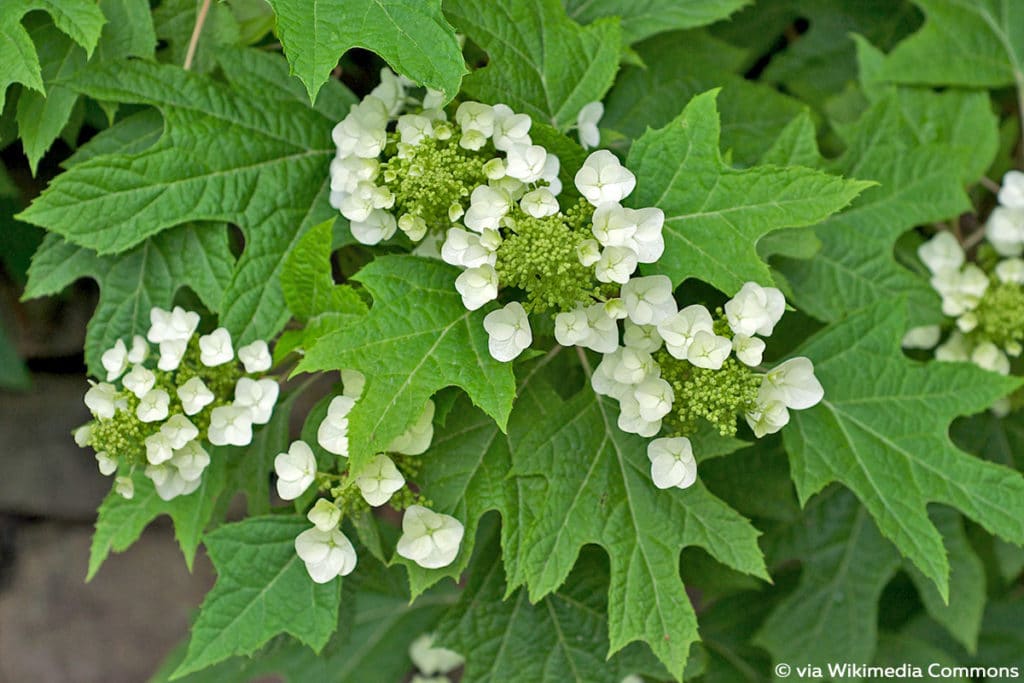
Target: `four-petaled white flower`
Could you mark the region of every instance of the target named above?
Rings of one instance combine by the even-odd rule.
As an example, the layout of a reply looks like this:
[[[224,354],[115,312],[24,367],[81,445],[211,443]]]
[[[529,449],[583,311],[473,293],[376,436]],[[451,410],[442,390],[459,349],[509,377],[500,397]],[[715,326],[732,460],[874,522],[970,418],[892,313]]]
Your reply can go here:
[[[663,345],[663,341],[655,325],[639,325],[634,323],[630,320],[626,320],[624,324],[623,341],[624,346],[652,353],[660,349]]]
[[[199,412],[204,408],[215,400],[215,396],[199,377],[193,377],[177,388],[177,393],[178,397],[182,403],[183,409],[186,415],[193,415]]]
[[[140,364],[148,357],[149,351],[149,347],[145,338],[140,335],[134,335],[131,348],[127,354],[127,359],[130,364]]]
[[[364,219],[351,221],[350,226],[353,236],[363,244],[374,245],[391,238],[397,232],[397,222],[393,214],[382,209],[373,209]]]
[[[666,381],[657,377],[650,376],[639,383],[635,390],[634,396],[638,404],[639,415],[646,421],[653,422],[660,420],[670,412],[674,399],[674,392],[672,386]]]
[[[493,266],[496,260],[496,252],[483,243],[482,235],[453,227],[447,231],[446,238],[441,249],[441,257],[447,263],[465,268],[475,268],[486,264]]]
[[[651,474],[653,482],[658,489],[665,489],[673,487],[683,489],[688,488],[696,481],[697,469],[697,464],[692,451],[692,444],[687,437],[657,438],[648,444],[647,454],[651,464]]]
[[[162,389],[152,389],[139,399],[139,403],[136,409],[136,416],[142,422],[155,422],[164,420],[168,415],[170,398],[167,392]]]
[[[970,360],[976,365],[986,370],[1004,375],[1010,374],[1010,364],[1006,354],[990,341],[986,341],[976,346],[971,353]]]
[[[598,128],[598,124],[604,113],[604,105],[599,101],[594,101],[588,103],[581,108],[577,116],[577,127],[578,135],[581,146],[585,149],[589,149],[597,146],[600,141],[600,132]]]
[[[386,450],[406,455],[420,455],[428,449],[433,438],[433,420],[435,412],[435,405],[433,401],[428,399],[423,409],[415,422],[402,434],[391,441]]]
[[[267,342],[262,340],[257,340],[238,349],[238,359],[243,365],[246,372],[251,374],[254,373],[264,372],[270,369],[272,365],[272,359]]]
[[[108,419],[113,417],[116,412],[120,407],[121,401],[115,386],[106,382],[102,382],[92,385],[85,395],[84,401],[89,410],[96,418],[103,419]]]
[[[420,505],[412,505],[406,509],[402,522],[403,533],[398,542],[396,550],[399,555],[425,568],[434,569],[447,566],[453,562],[458,554],[464,531],[463,524],[450,515],[436,513]]]
[[[767,344],[761,338],[739,334],[735,334],[732,340],[732,348],[734,353],[738,360],[748,366],[753,367],[760,365],[763,359],[763,354]]]
[[[495,148],[502,151],[506,151],[516,144],[531,144],[529,133],[532,121],[528,114],[517,114],[507,105],[499,103],[492,106],[493,128],[493,143]]]
[[[280,387],[277,382],[272,379],[266,378],[255,380],[247,377],[243,377],[238,380],[235,389],[235,397],[233,405],[249,410],[252,424],[266,424],[270,419],[279,394]]]
[[[508,362],[519,356],[532,342],[532,334],[527,313],[519,302],[511,302],[502,308],[491,312],[484,318],[483,325],[489,336],[488,348],[492,357],[501,362]]]
[[[476,310],[497,297],[499,284],[497,271],[489,263],[474,268],[470,268],[464,271],[456,278],[455,286],[462,298],[463,305],[470,311]]]
[[[190,339],[198,327],[200,320],[198,313],[187,311],[178,305],[171,312],[155,307],[150,310],[151,327],[147,333],[147,339],[151,342],[157,344],[166,341],[177,341]]]
[[[103,353],[101,357],[101,363],[107,373],[107,381],[112,382],[118,379],[128,367],[128,352],[125,344],[122,340],[118,339],[114,346]]]
[[[99,471],[104,476],[112,476],[117,470],[118,464],[116,460],[110,457],[106,451],[98,451],[95,455]]]
[[[1013,208],[1005,206],[997,206],[991,213],[986,223],[985,234],[987,240],[1001,256],[1019,256],[1024,250],[1024,208]],[[949,233],[938,233],[940,235]]]
[[[231,336],[227,329],[221,327],[206,335],[199,337],[199,346],[201,354],[200,359],[203,364],[209,367],[218,366],[230,361],[234,358]]]
[[[1006,207],[1017,209],[1024,209],[1024,172],[1017,170],[1011,170],[1006,172],[1002,180],[1001,186],[997,196],[999,204]]]
[[[390,458],[383,454],[378,454],[360,473],[355,479],[355,483],[358,487],[364,499],[370,506],[377,507],[383,505],[388,502],[394,493],[401,489],[405,483],[405,479]]]
[[[702,368],[716,370],[721,368],[732,349],[732,343],[730,339],[717,335],[712,332],[701,330],[695,334],[687,350],[687,359],[692,365]]]
[[[638,263],[636,252],[628,247],[610,246],[604,248],[595,266],[595,275],[599,281],[608,283],[613,282],[625,285],[629,280],[631,275],[636,269]]]
[[[592,334],[589,326],[587,312],[582,308],[577,308],[572,311],[558,313],[555,318],[554,334],[557,342],[564,346],[571,346],[580,345]]]
[[[216,445],[224,445],[245,446],[252,442],[252,424],[251,413],[248,409],[236,406],[218,406],[212,410],[208,432],[208,437],[211,444]]]
[[[182,360],[187,349],[188,341],[187,339],[162,340],[159,344],[160,355],[158,361],[158,369],[166,371],[172,371],[178,368]]]
[[[622,297],[629,319],[637,325],[656,325],[677,313],[676,303],[672,295],[673,287],[670,279],[662,274],[644,277],[634,278],[622,286]]]
[[[557,199],[553,193],[547,188],[542,187],[526,193],[520,200],[520,206],[523,211],[534,218],[542,218],[556,214],[559,210],[559,205]]]
[[[539,145],[515,144],[509,148],[506,158],[506,175],[525,183],[532,183],[540,180],[543,174],[547,155],[545,148]]]
[[[341,510],[332,502],[323,498],[319,498],[307,515],[307,519],[318,529],[325,532],[338,528],[342,518]]]
[[[199,430],[188,418],[181,414],[174,414],[160,427],[159,433],[165,437],[171,448],[176,450],[182,448],[188,443],[197,438],[199,434]]]
[[[580,193],[595,207],[608,202],[619,202],[632,192],[636,184],[636,177],[619,162],[617,158],[608,150],[599,150],[590,154],[574,178],[575,184]]]
[[[807,357],[797,357],[785,361],[766,373],[758,395],[769,401],[779,401],[789,409],[802,410],[812,407],[820,402],[824,395],[822,386],[815,376],[812,362]]]
[[[752,409],[744,413],[745,419],[757,438],[761,438],[766,435],[776,433],[789,422],[789,414],[787,408],[780,400],[767,399],[760,391]]]
[[[728,323],[734,333],[749,336],[756,334],[770,336],[785,310],[785,300],[780,290],[770,287],[763,287],[753,282],[746,282],[733,298],[725,304],[724,309]]]
[[[470,197],[470,205],[463,218],[465,226],[480,233],[484,229],[498,229],[501,220],[508,212],[510,208],[510,197],[505,193],[487,185],[480,185],[473,190]]]
[[[667,318],[657,325],[657,330],[663,340],[670,355],[681,360],[686,360],[689,348],[693,341],[696,334],[700,332],[713,332],[713,320],[709,311],[703,305],[695,304],[682,309],[677,313]]]
[[[274,461],[274,468],[277,475],[277,490],[280,497],[285,500],[293,500],[302,495],[314,481],[317,470],[316,458],[308,444],[300,440],[295,440],[290,446],[287,452],[278,454]]]
[[[147,461],[153,465],[159,465],[170,460],[173,456],[173,449],[169,440],[165,434],[158,432],[145,438],[144,442],[146,450]]]
[[[937,274],[944,271],[957,270],[965,263],[965,253],[956,238],[950,232],[939,232],[930,240],[919,247],[917,252],[919,257],[932,274]]]
[[[130,391],[139,399],[155,387],[156,377],[154,373],[143,366],[139,364],[135,364],[129,372],[125,374],[122,380],[124,387]]]
[[[327,414],[318,427],[317,440],[318,444],[332,454],[347,457],[349,445],[347,433],[348,429],[348,421],[347,416],[355,404],[355,398],[343,395],[334,397],[329,404]]]
[[[355,550],[348,538],[337,528],[330,531],[324,531],[314,527],[299,534],[295,540],[296,553],[305,564],[308,574],[315,583],[326,583],[338,576],[345,576],[353,571],[357,563]]]

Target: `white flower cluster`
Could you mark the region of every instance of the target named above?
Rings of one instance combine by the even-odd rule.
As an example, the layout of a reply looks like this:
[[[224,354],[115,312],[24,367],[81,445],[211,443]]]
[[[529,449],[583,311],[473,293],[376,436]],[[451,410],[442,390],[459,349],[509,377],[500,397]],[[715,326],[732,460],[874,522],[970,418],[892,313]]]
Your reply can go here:
[[[114,488],[127,499],[135,494],[131,471],[144,465],[144,474],[152,480],[159,496],[166,501],[195,491],[211,458],[202,444],[245,446],[252,441],[252,427],[269,421],[280,390],[276,380],[259,377],[273,365],[267,342],[257,341],[238,349],[237,359],[245,370],[239,369],[230,334],[224,327],[196,337],[200,316],[177,306],[169,311],[154,307],[150,313],[151,326],[145,338],[136,334],[129,347],[122,339],[100,356],[106,376],[104,382],[94,383],[83,398],[95,419],[77,430],[75,437],[80,446],[93,445],[101,473],[109,476],[123,466],[124,470]],[[226,396],[217,396],[212,387],[233,387],[233,400]]]
[[[595,392],[618,400],[620,411],[617,425],[624,431],[652,438],[663,430],[663,421],[681,401],[701,401],[702,395],[677,396],[672,381],[663,376],[663,368],[653,355],[663,348],[667,354],[685,374],[687,366],[713,371],[721,370],[732,353],[741,365],[753,368],[761,364],[766,343],[762,338],[770,336],[785,310],[785,300],[780,290],[749,282],[723,307],[727,331],[717,326],[709,309],[697,303],[677,311],[670,280],[662,275],[632,279],[622,290],[626,318],[622,346],[618,345],[617,327],[608,336],[608,346],[597,349],[605,354],[590,379]],[[758,438],[778,431],[789,422],[789,410],[802,410],[819,403],[824,393],[810,360],[798,356],[762,373],[749,373],[759,382],[755,399],[741,408],[747,423]],[[660,488],[691,486],[696,477],[696,464],[689,439],[683,436],[654,439],[648,449],[654,483]],[[565,344],[566,325],[576,321],[560,317],[555,330]]]
[[[414,640],[409,646],[408,655],[418,671],[410,683],[451,683],[447,675],[465,662],[464,657],[458,653],[434,644],[435,638],[433,634],[423,634]]]
[[[476,310],[497,298],[501,287],[498,252],[523,219],[543,220],[564,215],[558,199],[562,190],[559,158],[531,140],[531,118],[503,104],[491,105],[470,101],[460,103],[454,112],[454,121],[449,121],[439,94],[428,90],[421,103],[408,94],[410,83],[384,69],[380,85],[350,111],[332,132],[338,153],[331,166],[331,203],[349,220],[354,238],[366,244],[377,244],[401,230],[415,243],[429,234],[445,235],[438,254],[446,262],[464,270],[454,283],[467,310]],[[657,208],[630,209],[620,205],[636,186],[636,179],[610,151],[600,149],[589,156],[574,177],[575,187],[593,208],[587,234],[571,257],[593,273],[594,285],[626,285],[640,263],[653,263],[663,254],[663,213]],[[533,338],[527,308],[514,301],[485,317],[491,355],[502,362],[512,361],[530,346]],[[394,167],[394,160],[413,160],[402,172],[419,181],[429,176],[438,188],[475,178],[453,194],[445,194],[445,205],[428,219],[421,204],[414,211],[401,196],[407,191],[422,201],[436,201],[434,194],[405,188]],[[621,309],[621,302],[594,303],[589,295],[580,304],[580,315],[589,316],[588,326],[608,332]],[[577,125],[581,143],[588,148],[599,144],[597,124],[604,107],[596,101],[580,109]],[[448,145],[463,155],[458,162],[438,149]],[[449,173],[428,165],[434,163],[460,169]],[[477,169],[477,175],[457,175],[469,168]]]
[[[320,498],[307,515],[313,526],[296,538],[296,552],[305,563],[310,576],[315,582],[323,583],[352,571],[357,561],[353,545],[340,529],[344,514],[338,500]],[[453,517],[436,513],[420,505],[410,505],[403,515],[403,534],[398,542],[397,553],[427,568],[445,567],[453,561],[458,553],[464,532],[463,525]],[[363,392],[365,379],[358,371],[342,370],[343,393],[331,399],[327,412],[318,429],[316,442],[328,453],[347,458],[349,453],[348,416]],[[316,457],[311,447],[301,440],[292,443],[287,452],[278,454],[274,462],[278,495],[285,500],[294,500],[300,497],[317,481],[319,473]],[[385,505],[405,486],[406,480],[392,458],[380,452],[361,471],[347,475],[367,505],[374,507]],[[420,455],[428,449],[433,438],[434,402],[429,400],[415,423],[388,445],[387,452],[409,456]]]
[[[999,205],[992,211],[985,228],[985,240],[992,250],[987,252],[983,242],[977,262],[969,262],[965,251],[955,236],[948,232],[940,232],[918,248],[918,255],[931,274],[930,283],[942,299],[942,312],[954,320],[953,328],[943,342],[943,325],[930,325],[912,328],[903,338],[903,347],[910,349],[934,349],[936,360],[970,362],[984,369],[1006,375],[1011,372],[1011,359],[1021,355],[1024,336],[1024,236],[1024,172],[1010,171],[1004,177],[998,196]],[[996,407],[996,412],[1004,412],[1007,408],[1004,401]]]

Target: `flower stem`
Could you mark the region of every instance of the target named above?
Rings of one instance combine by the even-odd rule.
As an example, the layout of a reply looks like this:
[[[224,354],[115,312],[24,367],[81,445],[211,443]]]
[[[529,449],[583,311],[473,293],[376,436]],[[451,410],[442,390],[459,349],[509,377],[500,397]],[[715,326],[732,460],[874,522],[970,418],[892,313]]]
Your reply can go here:
[[[577,346],[576,348],[577,354],[581,362],[581,365],[589,381],[592,376],[593,372],[588,358],[587,358],[585,350],[581,347]]]
[[[209,9],[211,4],[211,0],[203,0],[203,3],[198,12],[193,30],[187,50],[183,66],[184,70],[189,70],[192,65],[198,45],[198,41],[207,17]]]

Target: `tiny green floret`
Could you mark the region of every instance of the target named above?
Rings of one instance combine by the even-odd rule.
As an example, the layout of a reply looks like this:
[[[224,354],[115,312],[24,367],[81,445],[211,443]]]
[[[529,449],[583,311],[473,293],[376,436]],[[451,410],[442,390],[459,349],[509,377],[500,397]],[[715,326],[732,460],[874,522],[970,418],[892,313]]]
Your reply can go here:
[[[723,436],[735,436],[737,429],[737,416],[753,408],[762,379],[750,368],[732,358],[727,359],[720,370],[712,370],[695,367],[687,362],[676,359],[662,349],[654,355],[661,368],[662,378],[672,386],[675,398],[672,410],[664,420],[668,431],[678,436],[691,435],[697,431],[700,419],[708,420]]]
[[[975,334],[980,341],[990,341],[1002,348],[1024,342],[1024,289],[1019,284],[994,282],[989,287],[979,303],[975,312],[978,322]]]

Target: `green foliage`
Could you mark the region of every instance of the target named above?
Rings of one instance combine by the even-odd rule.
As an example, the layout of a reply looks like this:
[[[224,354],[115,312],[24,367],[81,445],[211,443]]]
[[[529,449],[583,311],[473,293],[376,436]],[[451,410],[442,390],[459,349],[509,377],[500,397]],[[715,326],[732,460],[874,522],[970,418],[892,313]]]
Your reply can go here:
[[[920,30],[896,46],[887,58],[883,72],[886,79],[904,83],[923,83],[935,85],[958,85],[970,87],[995,87],[1024,84],[1024,7],[1020,3],[996,0],[913,0],[925,13],[925,24]]]
[[[599,20],[584,28],[567,18],[559,0],[510,0],[500,3],[483,0],[448,0],[445,5],[446,13],[455,26],[488,53],[489,65],[466,76],[463,83],[464,92],[484,102],[504,102],[517,111],[527,113],[537,121],[565,130],[574,126],[579,110],[589,102],[600,100],[611,85],[619,64],[621,33],[618,22],[611,19]]]
[[[269,0],[276,15],[276,26],[293,74],[301,80],[313,102],[343,53],[351,47],[363,47],[380,54],[394,70],[425,86],[442,91],[450,101],[457,92],[462,75],[466,72],[461,53],[453,30],[441,13],[441,0]]]
[[[832,481],[839,481],[852,490],[871,513],[881,532],[937,586],[944,601],[949,596],[949,564],[940,533],[927,518],[926,503],[939,502],[956,508],[994,534],[1015,543],[1024,543],[1024,479],[1013,470],[979,460],[954,447],[946,435],[948,423],[957,415],[977,412],[999,397],[1020,386],[1018,379],[994,376],[969,365],[939,363],[923,366],[905,359],[898,346],[906,324],[902,301],[888,300],[875,305],[814,337],[801,351],[815,363],[816,376],[832,390],[819,406],[793,415],[793,426],[784,436],[798,493],[803,502]]]
[[[637,174],[637,191],[631,199],[637,206],[657,206],[665,212],[666,255],[648,270],[668,275],[676,285],[688,277],[697,278],[727,292],[735,292],[748,280],[771,282],[767,266],[758,256],[755,245],[762,236],[776,229],[813,224],[846,205],[870,184],[797,167],[761,166],[739,171],[723,162],[718,148],[719,122],[714,91],[695,97],[675,120],[659,130],[649,131],[632,145],[627,164]]]
[[[105,20],[104,14],[94,1],[87,0],[9,0],[0,7],[0,74],[0,111],[6,101],[6,93],[11,83],[19,83],[40,93],[45,93],[46,89],[41,71],[40,59],[32,39],[22,23],[23,16],[34,10],[44,11],[50,16],[55,26],[83,49],[88,58],[96,48]]]
[[[22,389],[29,379],[10,339],[35,354],[36,317],[81,306],[82,287],[47,309],[15,301],[59,295],[80,278],[96,280],[99,295],[83,346],[90,374],[102,381],[119,360],[103,351],[150,328],[150,308],[180,305],[203,313],[202,334],[224,325],[236,349],[260,338],[274,346],[270,376],[286,390],[247,448],[214,448],[199,490],[165,503],[142,471],[133,472],[134,498],[111,493],[99,508],[87,579],[161,515],[169,515],[188,567],[203,544],[219,577],[197,614],[189,641],[170,656],[153,680],[240,682],[273,675],[292,681],[394,681],[414,678],[408,646],[426,632],[467,657],[461,681],[621,681],[628,676],[721,683],[769,681],[774,664],[1024,665],[1019,590],[1024,564],[1024,420],[1019,358],[1006,376],[899,347],[907,327],[951,322],[914,251],[936,229],[955,234],[973,261],[991,257],[982,240],[1000,176],[1020,165],[1024,9],[1016,2],[949,0],[269,0],[9,0],[0,3],[0,234],[4,292],[15,289],[0,317],[0,387]],[[714,371],[654,350],[659,376],[674,393],[659,435],[689,434],[698,478],[688,489],[655,487],[647,439],[622,431],[616,402],[595,394],[590,379],[596,353],[561,347],[567,317],[581,299],[605,301],[609,316],[636,303],[581,262],[577,247],[596,233],[573,180],[594,146],[593,102],[604,103],[597,136],[637,178],[625,205],[664,211],[664,255],[637,274],[669,276],[678,308],[699,303],[714,311],[749,281],[780,287],[790,306],[756,367],[729,360]],[[334,129],[379,82],[382,62],[402,76],[409,111],[418,111],[426,89],[451,122],[464,101],[503,103],[531,117],[530,140],[558,157],[561,190],[551,216],[527,214],[514,181],[495,180],[498,233],[463,236],[477,264],[490,258],[502,285],[492,302],[468,312],[439,242],[473,188],[497,171],[489,150],[437,123],[426,142],[404,140],[423,119],[380,125],[371,107]],[[340,524],[357,549],[358,567],[347,577],[314,584],[294,544],[317,497],[359,503]],[[811,359],[825,396],[817,406],[792,412],[778,434],[755,440],[742,413],[756,408],[764,372],[799,354]],[[360,244],[337,208],[349,185],[372,175],[385,185],[373,198],[395,217],[411,212],[427,223],[428,240],[411,240],[405,230],[375,246]],[[458,520],[465,532],[451,563],[430,569],[398,554],[403,509],[413,501]],[[318,471],[294,500],[275,508],[275,460],[298,437],[311,446]],[[1017,339],[1017,285],[992,283],[973,314],[980,329],[1003,342]],[[389,453],[408,485],[384,507],[370,508],[355,482],[378,453]],[[325,451],[317,434],[341,385],[351,394],[354,369],[366,383],[345,420],[349,459]],[[487,316],[513,301],[529,310],[531,344],[513,363],[493,359],[503,316]],[[384,136],[383,168],[352,159],[342,174],[332,133],[365,151]],[[432,443],[420,455],[394,444],[416,421],[433,400]],[[111,419],[82,440],[119,441],[140,464],[149,454]],[[642,241],[639,227],[609,224],[605,240]],[[242,493],[247,517],[228,523],[228,506]]]
[[[243,228],[248,247],[235,266],[219,306],[222,322],[241,343],[273,335],[289,318],[277,278],[288,250],[306,229],[332,215],[326,203],[331,117],[303,105],[289,86],[281,86],[265,103],[247,99],[241,92],[174,67],[131,61],[114,68],[93,70],[74,83],[74,87],[96,98],[156,106],[164,115],[164,133],[156,144],[138,152],[104,154],[84,160],[59,176],[22,216],[24,220],[50,229],[73,243],[106,254],[121,252],[174,225],[187,221],[218,220],[235,222]],[[238,54],[237,67],[267,57],[250,53],[247,59]],[[279,66],[255,74],[273,77]],[[264,87],[277,82],[261,77]]]
[[[544,477],[546,487],[526,492],[529,524],[521,525],[515,565],[506,564],[510,587],[525,585],[532,601],[550,594],[565,582],[583,546],[591,542],[602,546],[610,557],[609,616],[609,655],[636,640],[646,642],[673,676],[681,677],[691,645],[698,639],[696,618],[679,577],[679,551],[686,546],[700,546],[725,565],[762,578],[768,578],[756,540],[758,532],[743,518],[698,483],[689,489],[660,491],[651,487],[645,440],[620,432],[615,425],[616,412],[610,403],[585,390],[572,400],[547,411],[546,419],[534,427],[513,453],[513,472],[519,477]],[[706,458],[720,453],[697,442],[693,451]]]
[[[487,335],[482,326],[483,311],[467,312],[453,284],[458,271],[437,261],[397,256],[377,258],[355,277],[375,299],[369,314],[357,325],[325,335],[309,351],[297,369],[303,372],[337,369],[358,369],[368,378],[363,397],[349,415],[350,460],[356,470],[414,423],[432,393],[451,385],[462,387],[476,403],[504,429],[516,390],[510,366],[494,360],[487,349]]]
[[[325,584],[312,584],[294,549],[295,536],[309,526],[304,520],[285,516],[262,516],[223,526],[207,535],[205,541],[207,550],[218,574],[217,582],[204,601],[195,624],[185,657],[174,673],[174,678],[198,670],[234,655],[251,654],[277,634],[285,632],[318,652],[325,646],[336,627],[342,581],[337,579]]]
[[[617,16],[621,18],[624,44],[633,44],[658,33],[672,30],[693,28],[706,25],[725,18],[742,7],[750,4],[752,0],[699,0],[680,3],[673,0],[637,0],[627,3],[610,0],[565,0],[565,6],[570,18],[585,24],[604,17]]]

